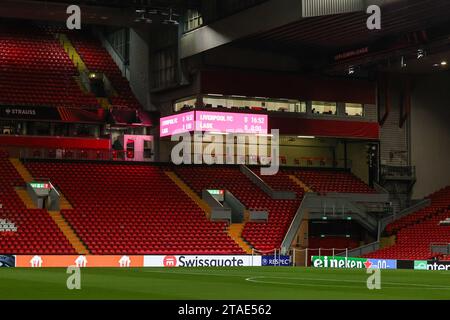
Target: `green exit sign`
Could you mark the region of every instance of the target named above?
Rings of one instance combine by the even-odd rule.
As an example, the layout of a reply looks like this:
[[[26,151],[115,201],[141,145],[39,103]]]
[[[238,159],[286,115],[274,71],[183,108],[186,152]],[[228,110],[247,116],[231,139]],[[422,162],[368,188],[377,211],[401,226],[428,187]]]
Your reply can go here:
[[[50,189],[50,184],[48,183],[44,183],[32,182],[34,183],[30,183],[31,187],[34,189]]]
[[[224,194],[224,190],[206,190],[212,195],[222,195]]]

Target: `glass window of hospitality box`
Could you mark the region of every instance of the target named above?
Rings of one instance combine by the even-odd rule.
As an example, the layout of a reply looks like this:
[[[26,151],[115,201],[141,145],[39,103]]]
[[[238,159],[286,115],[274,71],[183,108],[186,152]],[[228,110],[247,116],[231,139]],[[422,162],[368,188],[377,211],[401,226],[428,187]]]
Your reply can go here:
[[[203,105],[207,108],[218,108],[239,109],[259,111],[293,112],[306,112],[306,103],[301,101],[295,100],[281,99],[255,98],[240,97],[232,96],[228,97],[224,96],[213,96],[209,95],[203,97]]]
[[[333,102],[316,101],[312,101],[311,108],[311,113],[316,114],[321,114],[336,115],[337,113],[337,103]]]
[[[352,103],[345,103],[345,111],[346,115],[351,116],[364,116],[364,108],[362,104]]]
[[[197,99],[194,97],[190,98],[189,98],[178,101],[175,103],[174,108],[176,112],[182,110],[195,108],[196,103]]]

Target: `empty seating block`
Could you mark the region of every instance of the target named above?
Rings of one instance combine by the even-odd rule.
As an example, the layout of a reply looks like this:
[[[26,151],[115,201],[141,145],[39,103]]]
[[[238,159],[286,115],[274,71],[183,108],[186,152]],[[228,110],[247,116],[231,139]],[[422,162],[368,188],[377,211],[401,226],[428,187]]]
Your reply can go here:
[[[260,168],[252,168],[252,171],[260,177],[266,183],[274,190],[287,191],[292,191],[296,193],[299,198],[303,198],[304,193],[305,191],[291,179],[290,179],[288,174],[284,170],[280,170],[276,175],[261,175]]]
[[[390,234],[396,234],[396,241],[395,245],[376,251],[367,255],[367,257],[376,258],[409,259],[429,259],[441,255],[432,253],[430,247],[432,243],[450,243],[450,232],[448,227],[439,225],[440,221],[444,220],[450,216],[450,187],[447,187],[427,197],[432,201],[429,206],[407,216],[403,217],[387,226],[386,231]]]
[[[226,223],[209,221],[199,207],[165,175],[161,168],[148,165],[133,165],[78,163],[28,163],[27,167],[33,175],[49,177],[53,183],[57,185],[75,210],[63,210],[62,214],[87,246],[92,254],[244,254],[243,250],[226,233]]]
[[[245,226],[242,235],[247,242],[256,249],[262,251],[279,249],[282,241],[300,203],[301,199],[293,200],[273,200],[248,179],[245,175],[240,172],[238,167],[210,166],[192,166],[188,167],[175,167],[174,171],[200,196],[203,189],[226,189],[233,193],[248,209],[261,209],[269,211],[269,217],[267,222],[248,222]]]
[[[112,58],[100,42],[100,41],[87,34],[76,32],[70,32],[69,36],[72,43],[86,65],[90,72],[97,72],[105,74],[107,76],[118,95],[110,98],[111,105],[118,106],[134,109],[141,109],[142,107],[135,97],[130,87],[127,79],[123,75]]]
[[[27,209],[14,190],[15,187],[24,187],[25,183],[12,165],[4,152],[0,152],[0,204],[2,204],[0,211],[0,219],[13,223],[17,231],[13,232],[0,233],[0,253],[5,254],[77,254],[71,245],[54,222],[46,210],[32,209]]]
[[[79,108],[98,108],[98,103],[94,95],[82,92],[74,77],[78,75],[75,67],[67,54],[54,36],[42,29],[24,24],[19,26],[6,23],[0,23],[0,104],[9,105],[66,107]]]
[[[314,191],[320,193],[338,192],[339,193],[375,193],[375,191],[362,181],[350,172],[321,170],[297,169],[282,169],[286,172],[294,175],[308,186]]]

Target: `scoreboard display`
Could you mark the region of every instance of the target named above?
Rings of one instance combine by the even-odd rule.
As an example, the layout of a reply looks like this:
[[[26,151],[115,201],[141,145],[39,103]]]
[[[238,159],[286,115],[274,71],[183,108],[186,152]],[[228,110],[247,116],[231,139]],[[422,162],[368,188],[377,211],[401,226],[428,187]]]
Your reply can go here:
[[[268,123],[268,115],[253,114],[233,113],[198,111],[196,114],[196,131],[215,132],[223,132],[247,134],[267,134],[268,128],[267,121]]]
[[[260,114],[231,113],[225,112],[201,111],[193,111],[176,115],[165,117],[160,119],[160,137],[170,136],[174,134],[194,131],[226,133],[253,134],[268,134],[268,116]]]
[[[174,134],[188,132],[193,131],[195,127],[195,111],[180,114],[166,117],[160,119],[160,137],[170,136]]]

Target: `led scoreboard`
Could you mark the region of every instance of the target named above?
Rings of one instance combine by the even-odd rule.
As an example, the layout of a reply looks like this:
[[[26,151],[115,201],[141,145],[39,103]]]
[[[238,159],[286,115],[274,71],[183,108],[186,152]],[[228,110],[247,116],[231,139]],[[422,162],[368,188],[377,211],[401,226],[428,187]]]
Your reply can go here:
[[[195,127],[195,111],[180,114],[166,117],[160,119],[160,137],[164,137],[173,135],[173,134],[193,131]]]
[[[193,112],[182,113],[182,114],[161,118],[160,123],[160,136],[163,137],[172,135],[178,133],[194,131],[230,133],[251,134],[268,134],[268,116],[260,114],[229,113],[225,112],[199,111],[191,111]]]
[[[250,134],[267,134],[268,127],[267,124],[267,115],[252,114],[234,113],[215,112],[203,111],[198,111],[196,114],[196,131],[217,132],[224,132]]]

